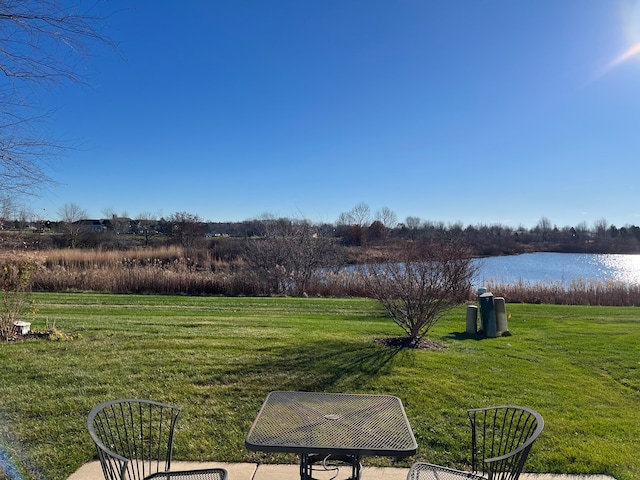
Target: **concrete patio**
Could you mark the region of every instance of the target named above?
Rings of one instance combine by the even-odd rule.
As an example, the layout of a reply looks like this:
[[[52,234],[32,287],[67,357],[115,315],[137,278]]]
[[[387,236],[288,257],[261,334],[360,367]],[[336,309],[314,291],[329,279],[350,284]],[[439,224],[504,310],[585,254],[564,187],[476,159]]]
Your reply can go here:
[[[248,463],[173,462],[172,470],[208,468],[225,468],[228,472],[230,480],[300,480],[299,465],[279,465]],[[362,474],[362,480],[405,480],[409,468],[391,468],[363,467]],[[607,475],[575,475],[553,474],[521,474],[520,480],[616,480],[612,477]],[[99,462],[95,461],[84,465],[68,478],[68,480],[104,480]],[[318,471],[315,477],[319,480],[331,480],[335,472]],[[350,468],[342,468],[335,480],[344,480],[350,475]]]

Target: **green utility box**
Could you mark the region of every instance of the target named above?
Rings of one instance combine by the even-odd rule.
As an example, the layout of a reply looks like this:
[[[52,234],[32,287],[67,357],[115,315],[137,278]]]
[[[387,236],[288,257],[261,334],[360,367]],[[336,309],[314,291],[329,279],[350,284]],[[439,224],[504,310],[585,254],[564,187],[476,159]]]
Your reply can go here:
[[[488,337],[493,338],[497,337],[497,329],[494,302],[494,295],[490,292],[486,292],[479,295],[480,312],[483,332]]]

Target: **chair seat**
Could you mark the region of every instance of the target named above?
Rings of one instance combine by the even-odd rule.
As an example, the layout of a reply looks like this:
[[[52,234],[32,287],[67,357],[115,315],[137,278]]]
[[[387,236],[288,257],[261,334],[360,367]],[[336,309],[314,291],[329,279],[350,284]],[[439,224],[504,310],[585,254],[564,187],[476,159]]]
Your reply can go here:
[[[146,477],[145,480],[221,480],[227,480],[227,471],[219,468],[214,468],[212,469],[205,469],[186,471],[177,471],[159,472]]]
[[[479,480],[486,480],[486,477],[476,474],[457,470],[441,466],[424,463],[415,463],[410,469],[406,480],[458,480],[462,479]]]

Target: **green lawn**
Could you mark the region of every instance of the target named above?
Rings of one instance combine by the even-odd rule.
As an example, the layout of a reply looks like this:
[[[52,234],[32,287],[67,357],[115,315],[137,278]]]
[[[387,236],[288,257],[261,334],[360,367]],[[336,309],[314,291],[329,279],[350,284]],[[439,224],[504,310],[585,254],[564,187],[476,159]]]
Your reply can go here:
[[[392,394],[401,398],[419,444],[419,454],[409,459],[365,458],[365,465],[407,465],[416,460],[462,466],[468,457],[468,434],[465,408],[502,404],[521,404],[537,409],[544,417],[547,424],[524,469],[528,471],[570,473],[607,473],[621,480],[640,478],[640,308],[507,305],[513,337],[477,340],[464,335],[466,309],[459,307],[435,326],[429,338],[448,346],[444,351],[397,350],[373,344],[373,339],[402,333],[374,301],[358,299],[226,298],[89,294],[36,294],[38,313],[33,328],[44,329],[46,322],[80,338],[63,342],[40,341],[0,344],[0,461],[9,459],[29,478],[64,479],[96,453],[85,428],[86,415],[93,406],[108,399],[127,397],[149,398],[183,406],[173,458],[180,460],[295,462],[294,456],[251,453],[244,448],[244,438],[268,390],[295,390]]]

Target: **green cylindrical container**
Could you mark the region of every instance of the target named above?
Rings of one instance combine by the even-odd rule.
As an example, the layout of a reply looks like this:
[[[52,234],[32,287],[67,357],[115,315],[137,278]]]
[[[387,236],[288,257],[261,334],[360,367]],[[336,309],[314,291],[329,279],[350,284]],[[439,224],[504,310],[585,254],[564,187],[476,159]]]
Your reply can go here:
[[[497,337],[497,330],[494,303],[494,295],[490,292],[485,292],[479,296],[480,308],[482,323],[482,328],[486,336],[492,338]]]
[[[496,318],[496,326],[498,332],[507,332],[508,330],[507,316],[506,312],[505,299],[502,297],[494,297],[494,306]]]
[[[469,334],[476,335],[477,331],[477,320],[478,312],[477,314],[478,307],[475,305],[468,305],[466,312],[466,333]]]

